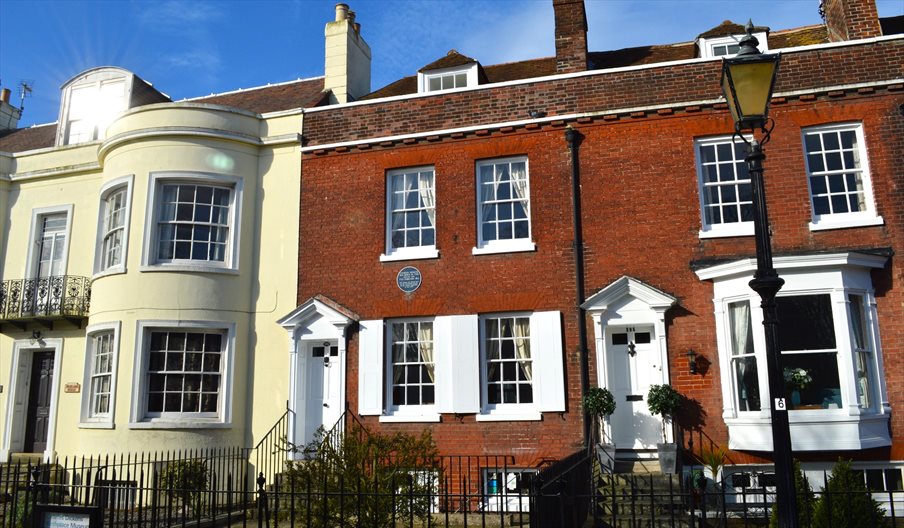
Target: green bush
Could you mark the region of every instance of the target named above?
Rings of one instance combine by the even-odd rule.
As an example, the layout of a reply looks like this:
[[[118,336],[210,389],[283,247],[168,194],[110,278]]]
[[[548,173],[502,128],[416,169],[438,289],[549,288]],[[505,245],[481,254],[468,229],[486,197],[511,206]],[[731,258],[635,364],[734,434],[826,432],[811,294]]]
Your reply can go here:
[[[208,488],[208,469],[206,461],[193,459],[179,460],[168,463],[159,476],[160,485],[166,488],[167,495],[180,499],[183,505],[193,509],[199,508],[202,495]]]
[[[808,480],[802,472],[799,461],[795,460],[793,464],[794,470],[794,480],[797,506],[798,508],[798,520],[800,528],[810,528],[816,503],[813,492]],[[770,519],[770,528],[778,528],[777,509],[773,507]]]
[[[293,509],[295,518],[311,528],[335,527],[344,522],[352,525],[374,527],[394,526],[396,521],[416,520],[426,526],[429,522],[442,474],[436,462],[438,453],[432,436],[426,428],[419,436],[400,433],[390,434],[375,434],[359,424],[351,424],[339,442],[323,442],[326,436],[322,430],[318,431],[313,442],[301,449],[306,459],[291,462],[283,478],[285,483],[296,496],[293,504],[286,504],[280,508]]]
[[[883,517],[883,511],[877,502],[873,500],[863,481],[861,476],[853,471],[849,460],[839,459],[834,467],[821,497],[816,503],[813,520],[813,528],[823,528],[843,526],[847,528],[872,528],[879,525]]]
[[[595,417],[601,418],[613,414],[616,408],[616,402],[612,393],[609,389],[605,388],[594,387],[589,389],[587,393],[583,398],[582,403],[586,412]]]

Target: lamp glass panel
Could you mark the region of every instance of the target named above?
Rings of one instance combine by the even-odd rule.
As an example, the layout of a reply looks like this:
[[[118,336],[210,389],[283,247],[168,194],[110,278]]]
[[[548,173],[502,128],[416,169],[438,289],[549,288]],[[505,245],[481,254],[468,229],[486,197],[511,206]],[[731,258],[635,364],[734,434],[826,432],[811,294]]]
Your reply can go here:
[[[769,60],[762,62],[729,63],[728,67],[734,86],[735,103],[742,118],[758,116],[765,116],[774,74],[776,66],[776,62]]]

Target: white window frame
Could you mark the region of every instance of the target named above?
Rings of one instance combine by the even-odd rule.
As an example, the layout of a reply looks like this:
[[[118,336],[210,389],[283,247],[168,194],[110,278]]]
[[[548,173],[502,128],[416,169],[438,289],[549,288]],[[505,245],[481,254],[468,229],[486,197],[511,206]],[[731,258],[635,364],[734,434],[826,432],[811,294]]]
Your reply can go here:
[[[810,231],[881,225],[885,224],[883,218],[877,214],[872,187],[872,182],[868,159],[868,155],[862,123],[856,122],[838,123],[801,128],[801,141],[806,171],[807,188],[810,203],[811,219],[809,225]],[[813,192],[811,181],[813,176],[806,144],[807,135],[829,132],[840,132],[842,131],[853,131],[856,135],[861,177],[863,188],[863,200],[866,210],[854,212],[841,213],[817,214],[813,202]],[[823,174],[831,171],[824,170],[818,173]]]
[[[66,214],[65,242],[61,260],[62,277],[68,273],[68,256],[71,240],[72,217],[74,208],[73,204],[60,205],[32,209],[31,230],[27,252],[25,278],[37,278],[38,274],[37,263],[35,259],[39,259],[40,255],[37,249],[40,245],[40,238],[42,234],[42,224],[44,217],[56,214]]]
[[[418,88],[419,93],[445,93],[453,91],[477,86],[479,81],[478,76],[478,64],[474,62],[466,65],[432,70],[425,72],[418,72]],[[466,82],[465,86],[450,88],[451,89],[429,90],[429,84],[431,79],[451,75],[459,74],[463,72],[466,76]]]
[[[238,274],[239,270],[239,253],[242,212],[243,178],[229,175],[211,173],[179,171],[151,173],[149,177],[147,206],[141,272],[164,271],[179,271]],[[177,259],[169,261],[161,261],[157,259],[158,241],[158,222],[161,206],[159,202],[162,196],[162,187],[166,184],[206,185],[230,188],[229,232],[225,258],[223,262]]]
[[[107,126],[121,114],[129,108],[132,92],[134,77],[132,73],[122,69],[113,67],[103,67],[90,70],[81,74],[64,85],[61,99],[63,102],[60,109],[60,115],[56,141],[57,146],[83,144],[104,139]],[[103,86],[119,82],[123,82],[123,92],[122,103],[119,108],[111,107],[107,109],[104,122],[91,121],[87,122],[92,126],[89,139],[81,139],[74,142],[70,140],[71,125],[72,95],[74,90],[89,88],[93,90],[93,97],[99,97]],[[105,112],[97,111],[95,113],[100,114]]]
[[[392,417],[409,421],[438,421],[438,414],[436,402],[438,397],[437,386],[443,383],[436,383],[441,375],[448,375],[437,368],[436,354],[437,348],[437,340],[435,318],[405,318],[387,320],[385,325],[386,331],[386,338],[384,346],[385,354],[385,385],[386,417]],[[434,377],[434,404],[408,405],[398,405],[393,402],[392,393],[393,379],[392,332],[394,324],[403,324],[406,323],[431,323],[433,329]]]
[[[98,216],[94,272],[94,278],[126,272],[126,263],[128,255],[128,246],[131,218],[132,195],[134,176],[128,175],[109,181],[101,187]],[[122,234],[121,258],[119,263],[103,268],[104,257],[103,252],[106,233],[104,232],[106,211],[107,205],[106,200],[115,193],[125,191]]]
[[[715,55],[714,51],[716,47],[734,44],[738,44],[745,35],[743,34],[738,34],[719,37],[701,38],[698,39],[698,47],[702,58],[727,58],[735,56],[737,54]],[[754,32],[753,35],[758,41],[758,47],[763,53],[769,50],[767,32]]]
[[[235,322],[170,320],[138,320],[136,328],[136,339],[133,375],[133,394],[129,427],[133,429],[197,429],[230,428],[232,424],[234,361],[236,346],[236,326]],[[164,413],[158,416],[147,413],[148,397],[148,369],[150,337],[151,331],[180,332],[203,331],[223,331],[223,348],[220,364],[221,371],[220,394],[216,416],[209,416],[204,413]]]
[[[87,327],[86,334],[86,348],[82,395],[80,428],[93,428],[110,429],[114,428],[116,404],[116,397],[118,370],[118,362],[120,350],[121,321],[94,324]],[[93,397],[92,382],[96,350],[95,337],[104,334],[112,335],[111,344],[111,362],[110,408],[109,412],[99,415],[93,415]]]
[[[476,230],[477,246],[472,249],[472,254],[476,255],[515,252],[535,251],[536,246],[533,240],[533,223],[531,217],[532,211],[530,181],[530,168],[528,156],[518,156],[481,160],[475,163]],[[483,215],[482,186],[480,178],[481,167],[507,163],[509,164],[523,162],[525,166],[526,181],[527,185],[525,190],[526,194],[528,232],[527,237],[522,238],[487,240],[483,240]]]
[[[786,282],[778,296],[830,295],[835,334],[842,407],[810,410],[792,410],[788,412],[794,449],[802,451],[863,449],[891,445],[886,426],[891,411],[886,388],[875,297],[869,271],[885,266],[885,257],[852,252],[775,258],[775,267]],[[750,302],[755,355],[757,362],[761,407],[760,411],[740,411],[737,406],[735,379],[729,367],[721,370],[724,421],[729,428],[729,448],[771,451],[770,416],[770,396],[766,364],[763,316],[759,296],[749,288],[748,283],[756,267],[755,259],[744,259],[699,270],[696,274],[703,280],[712,279],[714,283],[714,300],[719,362],[723,365],[731,365],[731,342],[728,305],[745,299]],[[871,345],[870,366],[871,407],[861,409],[856,392],[856,362],[849,306],[849,294],[863,295],[867,334]]]
[[[386,232],[385,253],[380,255],[379,260],[383,262],[403,260],[426,259],[437,258],[439,254],[436,245],[437,228],[436,223],[436,174],[434,166],[422,166],[410,168],[387,170],[386,181]],[[433,210],[433,216],[434,244],[406,247],[393,247],[392,238],[393,224],[392,219],[393,211],[393,194],[392,179],[408,174],[420,174],[428,171],[432,174],[434,203]],[[423,212],[431,208],[424,207]]]
[[[720,136],[708,138],[700,138],[695,141],[695,152],[698,181],[698,191],[700,204],[701,222],[702,227],[699,233],[699,238],[710,238],[744,236],[752,236],[754,232],[754,220],[744,221],[740,220],[740,213],[738,222],[707,224],[707,214],[706,189],[710,187],[722,187],[733,184],[720,185],[708,185],[705,181],[704,167],[701,147],[708,146],[713,146],[726,143],[732,144],[732,136]],[[739,184],[745,182],[750,183],[752,192],[752,183],[748,175],[747,180],[734,180],[734,185],[736,189],[736,200],[741,200],[737,191]],[[735,163],[745,164],[744,158],[734,159]],[[739,140],[734,141],[735,145],[743,145],[743,141]],[[752,195],[751,197],[751,207],[753,207]],[[737,176],[737,170],[734,175]]]

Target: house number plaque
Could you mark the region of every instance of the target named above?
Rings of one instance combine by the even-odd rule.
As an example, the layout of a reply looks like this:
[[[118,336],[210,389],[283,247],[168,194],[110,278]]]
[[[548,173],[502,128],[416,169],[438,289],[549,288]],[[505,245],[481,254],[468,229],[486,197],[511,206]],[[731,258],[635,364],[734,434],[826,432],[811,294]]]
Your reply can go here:
[[[67,393],[80,393],[80,391],[81,387],[79,383],[71,382],[73,383],[66,383],[64,387],[64,392]]]

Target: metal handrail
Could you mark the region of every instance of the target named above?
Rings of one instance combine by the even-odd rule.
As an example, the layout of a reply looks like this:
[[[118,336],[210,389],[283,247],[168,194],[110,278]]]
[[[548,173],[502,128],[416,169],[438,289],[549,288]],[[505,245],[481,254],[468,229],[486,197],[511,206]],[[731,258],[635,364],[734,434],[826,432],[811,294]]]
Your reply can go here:
[[[0,320],[15,320],[36,317],[87,317],[89,311],[91,287],[91,279],[87,277],[68,275],[8,280],[0,282]]]

